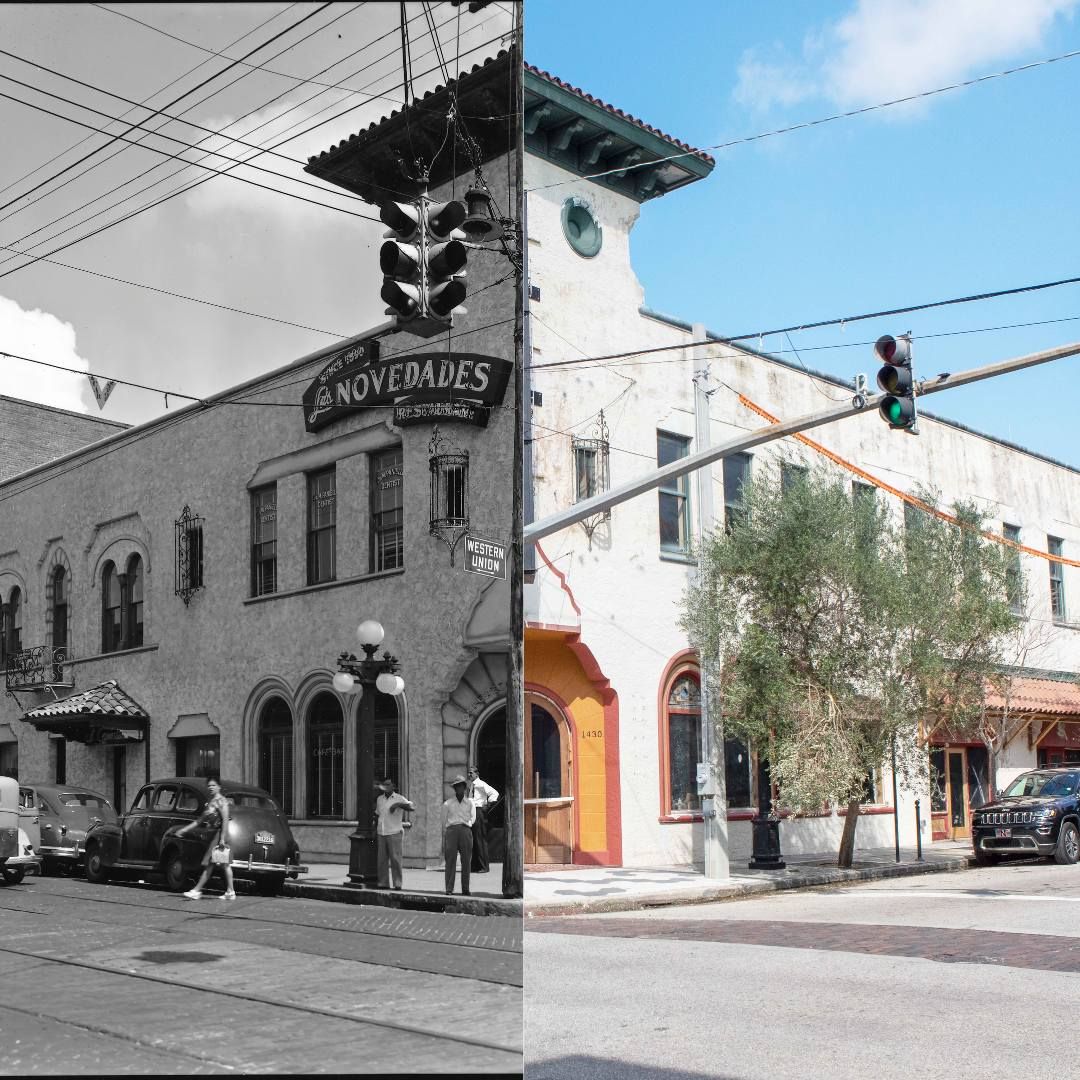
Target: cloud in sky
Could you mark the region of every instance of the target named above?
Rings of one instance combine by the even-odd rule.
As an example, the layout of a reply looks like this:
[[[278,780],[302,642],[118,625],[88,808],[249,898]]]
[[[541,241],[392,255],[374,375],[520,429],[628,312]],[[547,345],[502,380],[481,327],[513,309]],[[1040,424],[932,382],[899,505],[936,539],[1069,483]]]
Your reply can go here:
[[[13,300],[0,296],[0,340],[4,351],[85,372],[89,370],[89,363],[77,353],[75,327],[43,310],[24,310]],[[88,412],[85,398],[89,385],[85,376],[60,371],[4,356],[0,360],[0,394],[28,399],[74,411]]]
[[[739,67],[735,98],[740,103],[759,110],[821,98],[838,107],[851,108],[902,97],[988,72],[992,65],[1011,61],[1041,45],[1055,19],[1071,17],[1080,0],[857,0],[853,8],[841,18],[805,36],[798,58],[777,46],[767,58],[756,50],[747,51]]]

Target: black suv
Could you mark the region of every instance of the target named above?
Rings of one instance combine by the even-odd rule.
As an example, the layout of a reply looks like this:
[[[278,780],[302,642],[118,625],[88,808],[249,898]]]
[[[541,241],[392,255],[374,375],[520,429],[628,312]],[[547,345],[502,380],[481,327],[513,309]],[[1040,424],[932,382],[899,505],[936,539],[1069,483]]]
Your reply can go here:
[[[1080,769],[1047,768],[1021,774],[1003,791],[998,799],[972,812],[972,837],[975,859],[981,865],[993,865],[1001,855],[1024,854],[1050,856],[1059,864],[1076,864],[1080,858]]]

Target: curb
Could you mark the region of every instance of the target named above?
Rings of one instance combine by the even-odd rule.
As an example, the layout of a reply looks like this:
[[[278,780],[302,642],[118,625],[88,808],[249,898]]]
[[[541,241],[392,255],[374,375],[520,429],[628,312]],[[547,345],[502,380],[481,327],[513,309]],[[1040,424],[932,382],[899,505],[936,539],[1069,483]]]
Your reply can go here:
[[[838,868],[814,870],[813,875],[796,873],[786,877],[704,887],[692,893],[670,891],[641,894],[637,896],[588,898],[570,901],[525,903],[525,917],[564,916],[642,910],[650,908],[713,903],[744,899],[784,891],[809,889],[926,874],[964,871],[975,865],[971,857],[920,863],[905,863],[846,870]]]
[[[287,881],[282,888],[281,896],[296,897],[347,904],[374,906],[435,913],[491,916],[522,917],[523,901],[491,897],[452,895],[366,888],[362,886],[304,883]]]

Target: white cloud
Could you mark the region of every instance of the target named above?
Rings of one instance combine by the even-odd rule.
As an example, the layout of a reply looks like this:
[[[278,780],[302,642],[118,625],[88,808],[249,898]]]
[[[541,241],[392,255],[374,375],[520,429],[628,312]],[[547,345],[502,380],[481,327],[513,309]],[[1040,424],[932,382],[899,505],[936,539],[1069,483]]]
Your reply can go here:
[[[851,10],[836,21],[817,28],[803,39],[798,59],[775,47],[773,60],[762,60],[757,50],[747,50],[740,64],[734,98],[741,103],[761,110],[776,105],[789,106],[810,98],[824,99],[835,106],[850,108],[895,99],[953,83],[1025,57],[1042,44],[1055,19],[1071,17],[1080,0],[857,0]]]
[[[75,327],[42,310],[23,310],[15,301],[0,296],[0,347],[4,352],[85,372],[89,370],[89,362],[77,354]],[[32,400],[57,407],[82,412],[88,411],[85,400],[89,385],[84,375],[73,374],[2,356],[0,360],[0,394]]]

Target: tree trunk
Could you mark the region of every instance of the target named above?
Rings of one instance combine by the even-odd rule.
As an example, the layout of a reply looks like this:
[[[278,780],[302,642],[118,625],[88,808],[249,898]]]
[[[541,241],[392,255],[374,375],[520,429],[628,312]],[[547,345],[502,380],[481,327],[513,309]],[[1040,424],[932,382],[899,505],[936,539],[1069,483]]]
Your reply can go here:
[[[837,865],[841,868],[850,868],[852,864],[857,823],[860,807],[859,799],[855,798],[849,802],[840,846]]]

